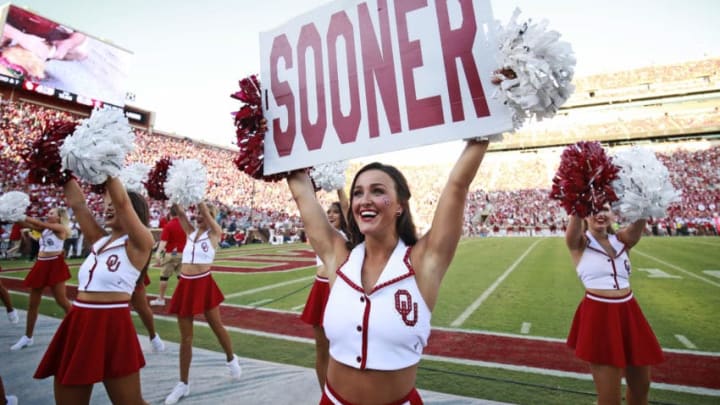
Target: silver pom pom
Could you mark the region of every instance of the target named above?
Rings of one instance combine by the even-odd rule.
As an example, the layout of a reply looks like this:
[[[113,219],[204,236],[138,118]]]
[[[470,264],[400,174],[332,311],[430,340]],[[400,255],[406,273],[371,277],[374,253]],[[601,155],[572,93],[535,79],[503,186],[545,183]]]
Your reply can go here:
[[[348,161],[338,161],[318,165],[312,168],[310,172],[311,177],[316,186],[321,188],[326,191],[329,191],[341,189],[345,187],[345,172],[348,166]]]
[[[548,21],[543,19],[538,25],[529,20],[521,24],[516,23],[521,10],[516,8],[507,26],[498,25],[499,52],[497,62],[501,69],[511,69],[517,76],[513,78],[500,75],[503,80],[498,91],[493,95],[513,109],[513,126],[518,129],[527,119],[534,117],[539,121],[553,116],[559,108],[570,96],[574,90],[572,83],[576,61],[570,43],[559,41],[560,35],[557,31],[547,31]]]
[[[150,172],[150,166],[142,163],[134,163],[125,167],[120,173],[119,178],[127,190],[142,194],[147,194],[146,189],[143,183],[147,181],[149,170]]]
[[[26,193],[17,191],[11,191],[0,196],[0,220],[7,222],[15,222],[22,221],[26,219],[25,213],[30,204],[29,196]]]
[[[632,222],[650,217],[659,218],[665,217],[669,205],[680,200],[680,192],[675,189],[669,179],[669,173],[666,167],[658,160],[653,151],[646,148],[634,147],[618,152],[613,158],[613,163],[620,168],[619,178],[613,181],[612,185],[619,199],[613,206],[624,218]]]
[[[201,202],[204,197],[207,185],[207,172],[202,163],[195,159],[178,159],[172,161],[167,173],[167,179],[164,186],[166,195],[171,203],[176,203],[182,206],[187,206]]]
[[[91,117],[83,121],[71,136],[67,137],[60,149],[60,153],[63,169],[69,169],[79,177],[93,184],[100,184],[106,181],[108,176],[117,177],[124,163],[127,153],[133,150],[134,134],[122,110],[108,107],[93,110]]]

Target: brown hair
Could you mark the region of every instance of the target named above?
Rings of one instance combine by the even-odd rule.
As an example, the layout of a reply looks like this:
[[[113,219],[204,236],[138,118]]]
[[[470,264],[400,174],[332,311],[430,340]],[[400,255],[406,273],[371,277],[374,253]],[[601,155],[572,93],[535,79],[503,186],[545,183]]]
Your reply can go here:
[[[127,191],[128,195],[132,204],[134,210],[140,220],[146,227],[149,226],[149,210],[147,202],[144,197],[140,194],[136,192],[132,191]]]

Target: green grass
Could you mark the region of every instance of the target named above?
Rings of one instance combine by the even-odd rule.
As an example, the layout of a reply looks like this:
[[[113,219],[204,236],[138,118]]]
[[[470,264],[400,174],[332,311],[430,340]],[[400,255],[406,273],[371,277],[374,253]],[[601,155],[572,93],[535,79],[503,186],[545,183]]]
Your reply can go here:
[[[433,315],[433,326],[448,327],[475,301],[495,284],[482,303],[458,328],[518,334],[523,323],[532,324],[528,336],[564,339],[583,291],[562,238],[516,238],[464,239],[444,280]],[[686,349],[674,335],[683,335],[696,345],[699,351],[720,352],[720,342],[717,338],[720,317],[720,279],[702,272],[706,270],[720,270],[720,238],[661,238],[645,237],[631,253],[633,272],[631,281],[635,295],[664,348]],[[418,385],[423,388],[461,395],[522,404],[592,404],[595,400],[592,381],[486,367],[424,360],[420,366]],[[288,310],[304,304],[315,269],[308,267],[283,272],[235,273],[215,272],[213,276],[232,304],[247,305],[264,300],[271,301],[260,306],[275,309]],[[309,367],[314,365],[314,348],[309,344],[231,332],[236,352],[242,356]],[[306,249],[307,245],[296,244],[279,246],[257,245],[221,250],[218,255],[223,263],[234,266],[253,261],[248,255],[268,255]],[[654,387],[651,391],[651,401],[670,404],[709,404],[718,402],[718,398],[663,390]],[[196,327],[195,346],[215,350],[220,348],[209,328]],[[157,319],[157,329],[164,339],[179,341],[179,335],[175,322]],[[51,299],[42,301],[41,313],[60,318],[61,312]],[[4,271],[31,266],[27,261],[0,261]],[[151,268],[149,294],[157,294],[159,269]],[[676,278],[652,278],[644,269],[658,269]],[[26,308],[26,296],[13,293],[14,303],[21,308]],[[25,272],[3,273],[5,277],[24,278]],[[286,284],[249,294],[244,292],[282,283]],[[171,279],[167,294],[171,294],[177,283]],[[77,268],[78,260],[70,260],[71,267]],[[142,333],[144,329],[136,318],[136,326]]]

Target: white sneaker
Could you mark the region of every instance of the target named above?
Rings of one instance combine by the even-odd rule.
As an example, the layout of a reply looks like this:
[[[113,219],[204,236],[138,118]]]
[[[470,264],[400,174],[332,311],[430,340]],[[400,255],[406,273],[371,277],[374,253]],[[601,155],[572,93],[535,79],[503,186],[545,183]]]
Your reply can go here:
[[[22,349],[26,347],[32,346],[34,342],[33,338],[29,338],[26,336],[22,336],[18,341],[17,343],[11,346],[11,351],[16,351]]]
[[[149,302],[151,306],[164,306],[165,304],[165,299],[162,299],[159,298],[152,300]]]
[[[166,398],[164,404],[174,404],[178,402],[182,398],[189,395],[190,391],[189,390],[189,385],[179,381],[172,391]]]
[[[5,395],[6,403],[8,405],[18,405],[18,400],[17,396],[13,395],[7,395],[6,397]]]
[[[160,338],[159,334],[156,333],[154,338],[151,341],[153,349],[153,352],[164,352],[166,348],[164,343],[162,339]]]
[[[17,311],[13,309],[12,311],[7,313],[8,318],[11,324],[17,324],[19,321],[19,316]]]
[[[230,360],[232,361],[226,363],[226,365],[229,369],[230,374],[233,379],[238,380],[241,378],[242,373],[242,369],[240,365],[239,366],[239,361],[236,355],[233,355],[233,360]]]

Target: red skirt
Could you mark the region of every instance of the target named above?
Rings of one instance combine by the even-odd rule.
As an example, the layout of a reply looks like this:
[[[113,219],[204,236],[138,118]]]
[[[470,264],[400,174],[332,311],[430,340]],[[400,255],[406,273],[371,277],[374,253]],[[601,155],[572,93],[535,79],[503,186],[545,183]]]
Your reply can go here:
[[[181,274],[176,290],[175,290],[168,308],[168,312],[176,314],[182,317],[192,316],[203,313],[218,306],[224,300],[224,296],[212,277],[211,271],[209,271],[196,275],[189,275]]]
[[[71,274],[62,254],[50,257],[38,257],[35,263],[24,280],[23,285],[30,288],[39,289],[58,284],[71,278]]]
[[[662,350],[656,337],[631,292],[624,297],[612,298],[602,297],[588,293],[578,306],[567,341],[567,345],[574,349],[577,357],[590,363],[610,365],[621,368],[632,366],[644,366],[658,364],[664,361]]]
[[[346,400],[336,393],[327,382],[324,387],[321,399],[318,405],[352,405],[354,404]],[[403,399],[386,404],[389,405],[423,405],[423,402],[417,390],[414,387]]]
[[[319,276],[316,277],[306,302],[303,312],[300,317],[304,322],[314,326],[322,326],[324,314],[330,292],[328,278]]]
[[[58,383],[65,385],[81,385],[92,384],[109,379],[127,376],[139,371],[146,364],[131,317],[128,302],[98,303],[80,301],[76,300],[56,332],[33,377],[39,379],[54,375]]]

